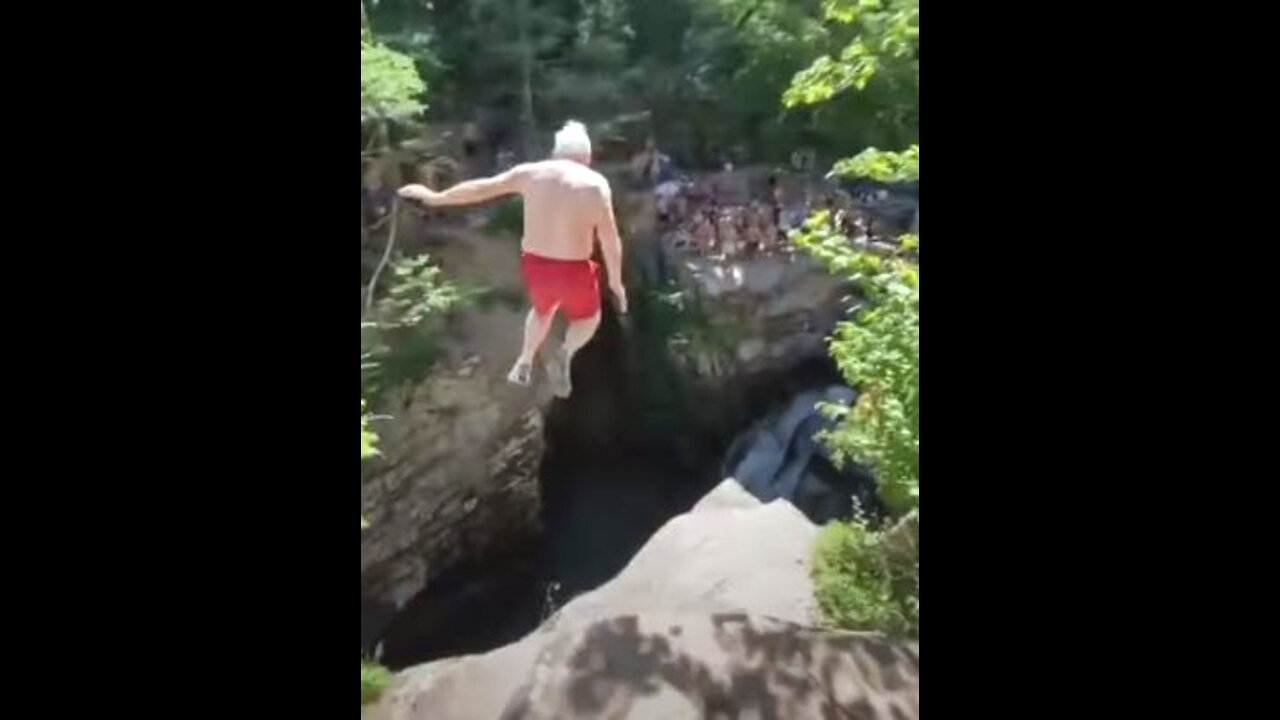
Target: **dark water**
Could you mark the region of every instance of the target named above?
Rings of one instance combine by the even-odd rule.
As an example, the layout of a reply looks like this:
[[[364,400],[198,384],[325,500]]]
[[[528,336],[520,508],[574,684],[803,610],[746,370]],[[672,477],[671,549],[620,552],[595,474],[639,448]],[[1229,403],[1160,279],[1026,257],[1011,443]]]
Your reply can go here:
[[[554,608],[614,577],[663,522],[689,509],[719,481],[724,454],[734,436],[754,420],[803,389],[825,385],[837,377],[830,362],[816,361],[775,376],[756,378],[719,391],[696,391],[652,359],[661,354],[643,351],[644,334],[627,328],[607,306],[597,335],[575,358],[573,369],[574,394],[570,399],[554,401],[547,418],[546,450],[541,470],[544,534],[540,544],[478,566],[458,568],[433,583],[391,621],[383,635],[385,665],[398,668],[451,655],[485,651],[523,637]]]

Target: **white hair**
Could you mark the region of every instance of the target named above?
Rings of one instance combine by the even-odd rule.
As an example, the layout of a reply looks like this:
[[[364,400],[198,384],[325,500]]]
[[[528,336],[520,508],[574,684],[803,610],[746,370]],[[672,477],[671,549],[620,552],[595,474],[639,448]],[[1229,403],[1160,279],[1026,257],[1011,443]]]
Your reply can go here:
[[[555,142],[551,157],[557,158],[574,157],[589,157],[591,153],[591,143],[585,126],[577,121],[571,120],[566,122],[562,129],[555,134]]]

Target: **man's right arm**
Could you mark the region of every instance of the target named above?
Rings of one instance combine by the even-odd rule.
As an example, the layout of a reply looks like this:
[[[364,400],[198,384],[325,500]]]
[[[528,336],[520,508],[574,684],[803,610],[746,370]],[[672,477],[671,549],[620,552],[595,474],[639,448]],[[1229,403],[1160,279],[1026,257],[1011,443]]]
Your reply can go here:
[[[627,301],[622,272],[622,246],[613,211],[611,192],[606,184],[602,191],[602,201],[601,216],[596,228],[607,273],[609,286],[619,305],[618,310],[624,315],[627,311]]]
[[[476,179],[460,183],[442,192],[437,192],[420,185],[407,185],[399,190],[400,197],[421,202],[429,206],[442,206],[476,204],[507,194],[511,194],[520,192],[526,168],[522,166],[517,166],[495,177]]]

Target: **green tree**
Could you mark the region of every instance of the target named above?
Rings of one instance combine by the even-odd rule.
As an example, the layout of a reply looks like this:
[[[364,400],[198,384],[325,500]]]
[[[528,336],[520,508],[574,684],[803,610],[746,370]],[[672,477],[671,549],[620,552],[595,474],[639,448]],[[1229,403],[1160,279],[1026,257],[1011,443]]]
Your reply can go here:
[[[919,0],[824,0],[824,14],[827,20],[856,27],[855,35],[837,56],[821,56],[797,76],[784,96],[784,103],[791,105],[824,102],[849,89],[865,90],[874,77],[889,81],[909,81],[918,89],[919,61]]]
[[[362,161],[367,155],[385,155],[395,147],[394,131],[398,128],[412,128],[425,110],[427,85],[419,71],[414,58],[383,43],[373,34],[363,0],[361,6],[361,101],[360,105]]]
[[[919,267],[910,257],[920,249],[917,236],[903,236],[897,256],[887,258],[851,248],[849,239],[837,233],[824,211],[812,217],[795,237],[797,245],[826,263],[831,270],[857,282],[866,301],[850,320],[839,323],[830,343],[830,352],[846,381],[860,390],[853,408],[830,404],[822,408],[838,421],[819,437],[830,447],[836,465],[853,460],[873,467],[882,499],[891,510],[907,515],[895,528],[877,529],[858,517],[848,522],[833,522],[824,527],[815,546],[813,572],[817,599],[826,619],[838,627],[918,636],[919,630],[919,344]],[[909,543],[897,539],[908,533],[899,528],[909,522]]]
[[[731,45],[725,53],[728,64],[717,109],[717,118],[724,118],[724,136],[717,144],[743,147],[749,154],[771,160],[782,160],[798,144],[846,149],[847,128],[839,135],[822,136],[811,116],[779,114],[777,96],[786,89],[793,74],[802,67],[814,51],[829,48],[838,38],[815,17],[813,3],[782,0],[712,0],[709,11],[718,14]]]
[[[632,32],[631,52],[632,68],[626,75],[629,93],[644,100],[662,144],[687,160],[713,164],[725,155],[740,154],[743,160],[785,158],[796,143],[819,144],[847,142],[842,135],[815,136],[811,114],[779,112],[777,100],[794,74],[805,66],[815,51],[832,47],[833,37],[816,13],[816,3],[776,0],[632,0],[627,14]]]
[[[904,236],[897,256],[885,258],[857,249],[833,228],[825,212],[813,216],[795,241],[837,273],[847,275],[859,285],[869,302],[850,321],[839,324],[830,350],[846,380],[860,388],[860,398],[852,409],[829,408],[840,420],[826,436],[837,462],[851,459],[874,466],[886,500],[900,512],[919,505],[919,295],[918,236]],[[850,89],[864,90],[882,74],[891,74],[895,80],[910,75],[918,92],[919,54],[919,0],[823,0],[826,19],[855,28],[854,36],[837,57],[824,56],[795,76],[782,101],[787,105],[823,103]],[[836,163],[837,173],[871,177],[882,181],[919,179],[919,145],[898,153],[871,149]]]
[[[426,91],[426,85],[418,74],[412,59],[372,40],[368,33],[361,31],[361,124],[377,121],[402,121],[420,114],[425,108],[422,98]]]
[[[712,161],[722,152],[739,146],[750,156],[783,158],[797,141],[846,153],[865,137],[819,112],[780,113],[776,101],[794,75],[810,61],[815,51],[836,51],[849,33],[836,24],[823,24],[817,0],[440,0],[381,0],[370,7],[371,28],[391,47],[414,58],[420,73],[431,74],[434,105],[451,118],[486,116],[495,141],[528,137],[536,128],[538,140],[545,140],[546,130],[570,116],[596,123],[648,110],[662,146],[690,160]],[[869,108],[863,100],[851,104]]]
[[[917,236],[903,236],[898,256],[887,258],[851,247],[850,239],[837,232],[825,210],[812,217],[794,238],[798,246],[826,264],[831,271],[857,282],[865,302],[851,319],[838,324],[830,344],[830,352],[846,381],[860,390],[853,408],[829,404],[825,409],[839,421],[822,435],[838,464],[851,460],[874,467],[882,496],[890,508],[903,513],[919,505],[919,266],[911,257],[920,249]]]
[[[553,122],[572,110],[560,103],[564,83],[558,79],[573,71],[576,40],[580,40],[582,19],[591,16],[594,7],[608,0],[382,0],[370,9],[371,26],[394,47],[416,57],[420,70],[438,72],[440,84],[432,96],[440,96],[446,115],[467,120],[491,110],[501,137],[513,137],[524,150],[532,153],[540,117]],[[590,55],[589,47],[576,52]],[[598,33],[592,33],[584,39],[593,40]]]
[[[404,124],[419,116],[426,109],[425,98],[427,87],[412,58],[389,47],[375,39],[369,25],[363,1],[361,7],[361,95],[360,110],[363,148],[366,144],[365,135],[371,136],[371,143],[384,153],[391,146],[391,127],[395,124]]]
[[[393,201],[389,223],[381,222],[374,226],[386,228],[386,241],[379,261],[366,286],[362,272],[362,392],[371,397],[386,378],[388,368],[394,380],[423,372],[433,356],[435,332],[439,330],[439,318],[463,299],[460,292],[425,255],[395,259],[394,245],[400,212],[399,204]],[[419,63],[430,56],[422,41],[424,33],[399,33],[401,41],[407,36],[415,57],[392,48],[375,39],[369,10],[361,0],[361,132],[371,129],[377,154],[393,153],[390,126],[410,124],[424,111],[427,86],[418,72]],[[379,298],[381,270],[390,264],[392,272],[390,289]],[[362,243],[373,236],[362,215]],[[366,455],[366,426],[362,413],[362,460]],[[381,6],[373,0],[372,7]]]
[[[592,119],[604,117],[638,105],[628,94],[623,76],[628,63],[630,32],[626,16],[626,3],[621,0],[589,0],[580,4],[580,13],[572,20],[566,42],[558,56],[545,58],[547,65],[546,86],[541,89],[540,104],[551,125],[569,117]]]
[[[919,145],[912,145],[904,152],[893,152],[881,151],[873,147],[865,150],[854,157],[838,160],[835,164],[833,170],[836,174],[855,177],[864,177],[887,183],[919,182]]]
[[[390,124],[410,121],[425,110],[423,98],[427,88],[418,73],[413,59],[374,40],[370,30],[365,5],[361,0],[361,122],[363,147],[366,128],[370,128],[380,151],[388,151],[390,143]],[[361,705],[376,701],[391,678],[387,668],[361,660]],[[363,397],[361,403],[361,462],[379,454],[377,447],[378,437],[369,426],[369,417]],[[375,365],[362,347],[362,375],[366,367]],[[361,530],[368,528],[368,521],[361,515]],[[388,239],[387,250],[391,248],[392,235]],[[362,334],[367,326],[362,318]],[[409,313],[415,309],[410,301]],[[362,223],[362,237],[366,234]]]
[[[426,253],[414,256],[402,256],[391,264],[390,285],[363,316],[361,325],[362,393],[375,401],[383,390],[396,385],[421,379],[437,358],[439,339],[452,312],[470,305],[481,294],[479,289],[463,287],[448,279]]]
[[[860,519],[825,526],[815,546],[814,567],[815,591],[826,618],[840,627],[919,634],[919,237],[903,235],[894,254],[886,258],[857,248],[834,228],[830,217],[820,211],[795,236],[797,245],[858,285],[865,301],[850,320],[839,323],[829,348],[845,380],[860,390],[853,408],[827,407],[838,423],[822,436],[837,463],[853,460],[873,466],[886,504],[906,517],[893,527],[879,531]],[[825,18],[854,29],[851,39],[838,55],[823,56],[795,76],[782,101],[789,107],[827,103],[849,90],[865,92],[880,84],[909,95],[894,119],[918,123],[919,23],[918,0],[824,0]],[[836,163],[836,173],[892,181],[919,181],[919,145],[913,144],[902,152],[885,152],[872,147]]]
[[[824,0],[822,13],[835,46],[795,75],[783,96],[784,107],[808,117],[816,137],[844,136],[846,141],[824,141],[826,147],[851,151],[871,146],[900,147],[919,142],[919,107],[918,0]]]

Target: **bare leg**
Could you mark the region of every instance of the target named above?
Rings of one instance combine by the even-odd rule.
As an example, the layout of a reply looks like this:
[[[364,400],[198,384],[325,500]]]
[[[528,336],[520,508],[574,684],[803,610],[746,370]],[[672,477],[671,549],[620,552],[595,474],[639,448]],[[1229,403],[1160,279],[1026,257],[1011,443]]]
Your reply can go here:
[[[601,315],[598,311],[595,315],[585,319],[569,322],[565,335],[564,346],[566,364],[571,363],[573,355],[593,337],[597,330],[601,321]]]
[[[554,318],[554,309],[545,315],[539,315],[535,310],[531,308],[526,318],[524,332],[524,339],[521,353],[508,376],[508,380],[515,384],[526,386],[530,384],[533,358],[546,338]]]
[[[571,393],[571,364],[573,356],[595,335],[601,320],[601,316],[599,312],[588,318],[572,321],[568,325],[563,346],[548,365],[548,373],[555,395],[566,399]]]

